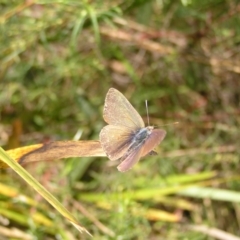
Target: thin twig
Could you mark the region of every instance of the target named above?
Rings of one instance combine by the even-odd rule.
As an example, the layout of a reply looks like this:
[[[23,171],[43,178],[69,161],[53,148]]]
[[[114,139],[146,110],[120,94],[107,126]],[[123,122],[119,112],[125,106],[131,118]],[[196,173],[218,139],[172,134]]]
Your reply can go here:
[[[198,232],[200,232],[212,237],[213,237],[220,240],[240,240],[240,238],[236,236],[219,229],[215,228],[211,228],[203,225],[190,225],[188,228],[191,230]]]

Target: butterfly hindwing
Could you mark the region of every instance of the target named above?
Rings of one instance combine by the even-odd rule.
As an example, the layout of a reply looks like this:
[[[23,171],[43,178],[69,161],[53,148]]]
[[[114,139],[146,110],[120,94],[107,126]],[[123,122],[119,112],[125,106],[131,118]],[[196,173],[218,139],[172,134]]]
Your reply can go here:
[[[138,148],[128,154],[125,159],[122,160],[121,164],[118,165],[117,169],[122,172],[128,171],[128,170],[132,168],[134,164],[136,164],[139,160],[141,156],[142,149],[143,148],[139,147]]]
[[[100,134],[100,138],[101,146],[108,156],[110,160],[116,160],[122,157],[127,151],[131,143],[131,137],[132,133],[128,128],[121,126],[107,125],[101,130]]]

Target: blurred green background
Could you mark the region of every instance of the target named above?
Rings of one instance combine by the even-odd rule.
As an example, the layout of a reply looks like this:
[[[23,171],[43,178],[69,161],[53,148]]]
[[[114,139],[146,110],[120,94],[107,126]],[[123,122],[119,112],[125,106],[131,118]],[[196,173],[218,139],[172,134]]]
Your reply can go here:
[[[24,167],[67,207],[92,234],[95,239],[112,239],[127,240],[132,239],[189,240],[240,239],[240,176],[239,171],[240,79],[240,1],[214,0],[195,1],[191,0],[176,1],[172,0],[88,1],[57,0],[53,1],[11,1],[3,0],[0,4],[0,144],[6,149],[58,140],[97,140],[100,130],[105,124],[102,118],[102,112],[105,96],[110,87],[115,87],[125,95],[147,123],[145,100],[148,99],[150,123],[166,130],[167,136],[158,148],[159,155],[144,158],[128,173],[119,173],[115,165],[106,158],[81,158],[29,164]],[[90,239],[85,235],[81,235],[54,209],[10,169],[0,171],[0,239]],[[178,121],[178,125],[171,124]]]

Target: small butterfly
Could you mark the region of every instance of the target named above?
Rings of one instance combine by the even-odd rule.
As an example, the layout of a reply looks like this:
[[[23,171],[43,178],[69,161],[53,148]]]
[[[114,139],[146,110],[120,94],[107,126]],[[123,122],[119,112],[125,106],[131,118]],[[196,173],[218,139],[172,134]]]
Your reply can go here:
[[[110,88],[106,96],[104,108],[103,113],[103,117],[105,121],[109,124],[102,129],[100,133],[100,142],[103,149],[111,161],[117,160],[121,160],[121,164],[117,167],[119,171],[123,172],[127,171],[132,168],[134,164],[138,162],[140,158],[149,154],[153,154],[156,152],[152,151],[164,138],[166,134],[166,131],[160,129],[156,129],[152,126],[145,127],[145,125],[142,118],[130,103],[124,96],[124,95],[114,88]]]

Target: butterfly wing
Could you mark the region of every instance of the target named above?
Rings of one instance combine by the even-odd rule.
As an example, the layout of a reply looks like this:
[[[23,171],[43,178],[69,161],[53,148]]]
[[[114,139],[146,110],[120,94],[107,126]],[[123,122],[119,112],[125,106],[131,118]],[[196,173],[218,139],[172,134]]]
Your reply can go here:
[[[133,167],[133,165],[137,163],[141,157],[153,152],[152,150],[163,140],[166,134],[166,131],[158,129],[154,129],[144,143],[135,149],[131,151],[118,167],[117,167],[119,171],[123,172],[127,171]]]
[[[142,128],[145,126],[143,121],[141,117],[138,113],[130,103],[125,97],[124,95],[117,90],[113,88],[110,88],[106,96],[103,114],[103,117],[106,122],[111,125],[115,125],[124,126],[132,130]]]
[[[122,164],[118,165],[117,169],[122,172],[128,171],[128,170],[132,168],[134,164],[136,164],[139,160],[142,154],[142,148],[141,146],[131,152],[130,153],[121,163]]]
[[[120,158],[126,153],[128,149],[131,144],[132,137],[132,133],[130,129],[126,127],[122,126],[107,125],[101,130],[100,135],[100,142],[103,149],[105,153],[106,153],[110,160],[116,160]]]
[[[146,140],[142,146],[142,155],[140,156],[144,156],[152,152],[152,151],[157,145],[161,143],[161,142],[164,138],[166,135],[166,131],[159,129],[153,129],[151,133]]]

